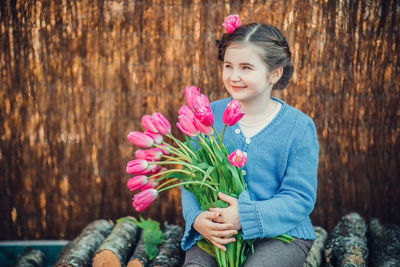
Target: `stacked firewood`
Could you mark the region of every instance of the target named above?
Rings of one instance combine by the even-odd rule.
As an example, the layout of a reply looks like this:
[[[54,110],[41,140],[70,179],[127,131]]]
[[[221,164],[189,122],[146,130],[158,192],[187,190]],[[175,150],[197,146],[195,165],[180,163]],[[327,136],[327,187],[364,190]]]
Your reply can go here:
[[[383,225],[376,219],[371,220],[368,226],[363,217],[356,213],[350,213],[342,218],[332,232],[328,236],[326,231],[319,227],[315,227],[317,238],[307,257],[304,267],[318,267],[322,266],[327,267],[362,267],[366,266],[379,267],[391,267],[400,266],[400,227],[396,225],[388,224]]]
[[[164,224],[163,228],[164,240],[159,247],[159,252],[155,258],[150,260],[145,250],[145,245],[141,228],[129,221],[120,221],[115,224],[106,220],[98,220],[91,223],[83,229],[81,233],[62,250],[55,265],[57,267],[64,267],[91,266],[98,267],[103,266],[152,267],[156,266],[173,267],[182,265],[184,254],[180,247],[183,232],[180,226]],[[400,266],[400,227],[396,225],[382,224],[377,219],[371,220],[368,225],[358,213],[352,213],[343,217],[330,234],[321,227],[316,226],[315,230],[317,237],[303,267],[341,267],[367,266],[378,267]],[[15,266],[44,266],[44,255],[41,251],[27,249],[18,260]]]
[[[91,266],[95,267],[104,266],[127,266],[132,267],[139,266],[143,267],[148,266],[157,266],[170,267],[181,266],[183,258],[183,253],[180,247],[180,242],[183,234],[183,230],[180,226],[164,224],[164,242],[160,245],[158,255],[154,259],[150,261],[146,253],[140,228],[130,221],[123,221],[116,224],[115,226],[110,222],[103,220],[98,220],[90,224],[84,229],[79,236],[67,245],[62,251],[55,265],[57,267],[66,267]]]

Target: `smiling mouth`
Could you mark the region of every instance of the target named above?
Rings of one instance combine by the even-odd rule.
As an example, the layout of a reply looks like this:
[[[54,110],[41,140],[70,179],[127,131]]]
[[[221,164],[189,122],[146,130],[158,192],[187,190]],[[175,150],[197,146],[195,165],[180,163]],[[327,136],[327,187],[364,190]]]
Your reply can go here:
[[[247,86],[230,86],[234,89],[242,89],[247,88]]]

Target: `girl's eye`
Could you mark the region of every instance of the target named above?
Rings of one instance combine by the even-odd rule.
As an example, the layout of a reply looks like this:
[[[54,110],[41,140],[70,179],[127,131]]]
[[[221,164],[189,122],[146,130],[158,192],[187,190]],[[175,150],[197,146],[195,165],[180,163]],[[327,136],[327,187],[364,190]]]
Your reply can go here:
[[[251,70],[251,67],[247,66],[243,66],[243,69],[247,70]]]
[[[225,64],[224,67],[227,68],[231,68],[233,67],[229,64]]]

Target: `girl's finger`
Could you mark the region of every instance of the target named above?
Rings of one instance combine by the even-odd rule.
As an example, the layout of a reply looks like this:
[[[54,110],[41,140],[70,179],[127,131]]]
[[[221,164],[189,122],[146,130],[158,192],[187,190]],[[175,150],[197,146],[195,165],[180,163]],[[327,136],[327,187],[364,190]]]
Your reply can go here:
[[[222,216],[220,216],[212,220],[215,222],[220,223],[225,223],[225,221],[224,221]]]
[[[219,192],[218,195],[219,198],[224,201],[230,204],[231,205],[237,204],[236,203],[237,199],[236,199],[221,192]]]
[[[217,243],[222,245],[224,244],[228,244],[236,241],[236,239],[234,238],[222,238],[214,236],[210,238],[212,239],[212,240]]]
[[[210,240],[216,247],[224,251],[226,251],[226,250],[225,246],[219,244],[211,240]]]
[[[213,230],[218,231],[229,230],[233,230],[234,228],[233,224],[228,223],[224,224],[226,223],[212,223],[212,225],[210,225],[210,228]]]
[[[214,236],[227,238],[227,237],[229,238],[233,236],[233,235],[237,235],[239,233],[235,230],[227,230],[223,231],[213,231],[212,234]]]
[[[210,208],[209,211],[212,212],[216,212],[220,214],[221,214],[221,209],[219,208]]]
[[[209,219],[214,219],[218,217],[219,216],[219,212],[214,212],[210,211],[206,212],[208,211],[204,212],[204,218]]]

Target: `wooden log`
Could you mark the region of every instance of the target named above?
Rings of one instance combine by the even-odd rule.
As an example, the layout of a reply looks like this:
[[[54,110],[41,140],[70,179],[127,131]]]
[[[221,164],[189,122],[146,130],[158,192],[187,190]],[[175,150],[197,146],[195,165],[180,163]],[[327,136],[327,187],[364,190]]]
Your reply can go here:
[[[349,267],[366,267],[368,260],[368,254],[367,239],[366,235],[367,231],[367,226],[364,219],[358,213],[352,213],[343,217],[341,220],[328,237],[324,252],[326,261],[325,266],[332,267],[338,267],[342,266]]]
[[[33,249],[29,247],[25,248],[22,254],[18,258],[15,264],[13,265],[16,267],[44,267],[45,265],[45,255],[42,251],[37,249]]]
[[[145,246],[143,236],[143,234],[141,234],[137,245],[134,252],[131,257],[128,263],[127,267],[142,267],[147,266],[150,260],[145,250]]]
[[[130,221],[126,220],[116,223],[116,225],[110,234],[99,247],[93,260],[93,267],[112,266],[126,266],[127,262],[133,251],[137,243],[138,237],[140,233],[140,228]]]
[[[97,249],[109,234],[113,227],[113,223],[106,220],[96,220],[88,225],[83,229],[81,233],[62,250],[54,266],[59,267],[77,267],[92,266],[92,260],[93,256]]]
[[[327,231],[323,228],[315,225],[314,229],[317,237],[316,238],[312,247],[309,252],[303,267],[318,267],[321,265],[323,258],[323,252],[325,245],[326,240],[328,235]]]
[[[368,232],[369,242],[370,255],[369,262],[369,266],[374,267],[391,267],[400,266],[400,227],[392,224],[388,224],[382,225],[378,219],[370,220]]]
[[[180,246],[181,240],[183,236],[183,231],[181,227],[177,225],[169,225],[165,223],[164,226],[165,230],[164,231],[164,242],[160,246],[160,250],[158,255],[150,262],[149,267],[170,267],[181,266],[183,258],[183,252]]]

